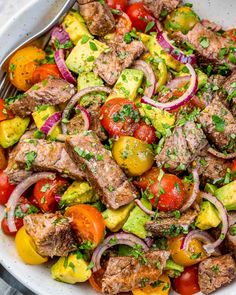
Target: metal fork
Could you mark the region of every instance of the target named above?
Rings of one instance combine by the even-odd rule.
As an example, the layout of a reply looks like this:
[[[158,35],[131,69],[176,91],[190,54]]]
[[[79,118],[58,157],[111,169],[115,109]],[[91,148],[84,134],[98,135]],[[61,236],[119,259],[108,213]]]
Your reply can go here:
[[[18,50],[29,45],[35,45],[40,48],[45,48],[48,42],[50,37],[51,29],[62,20],[67,11],[72,8],[76,1],[77,0],[67,0],[64,4],[60,11],[57,14],[50,22],[47,26],[40,31],[36,33],[32,36],[28,38],[23,42],[6,55],[2,61],[0,63],[0,98],[4,98],[16,95],[18,90],[14,87],[10,81],[9,75],[8,72],[8,67],[9,61],[12,55]]]

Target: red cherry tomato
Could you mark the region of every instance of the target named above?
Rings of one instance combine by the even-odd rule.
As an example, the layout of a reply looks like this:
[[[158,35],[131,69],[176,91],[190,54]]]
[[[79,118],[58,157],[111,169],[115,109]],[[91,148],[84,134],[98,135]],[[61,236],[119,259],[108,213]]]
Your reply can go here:
[[[10,232],[7,222],[7,219],[5,218],[3,218],[1,224],[2,232],[3,230],[4,234],[11,236],[15,236],[16,234],[16,232]],[[23,219],[21,218],[15,218],[15,223],[17,230],[18,231],[23,225]]]
[[[133,25],[136,29],[141,31],[144,32],[146,28],[148,23],[155,20],[154,19],[153,16],[146,10],[143,3],[142,2],[138,2],[131,5],[127,8],[126,12],[130,19]]]
[[[179,277],[174,279],[174,283],[175,289],[179,294],[184,295],[191,295],[196,293],[200,291],[200,289],[198,283],[198,267],[194,265],[195,266],[186,267],[184,271]]]
[[[125,0],[106,0],[107,3],[109,7],[113,9],[117,9],[120,10],[125,11],[125,10],[127,6],[127,2],[129,1]]]
[[[0,173],[0,203],[1,205],[5,205],[7,202],[11,194],[15,187],[16,186],[9,183],[7,174],[2,171]]]
[[[14,117],[13,113],[9,110],[9,107],[6,107],[5,101],[1,98],[0,99],[0,121],[1,121],[14,118]]]
[[[233,160],[231,169],[232,169],[233,172],[236,172],[236,160]]]
[[[32,77],[32,83],[35,84],[41,82],[49,77],[54,77],[58,78],[62,77],[60,72],[57,66],[58,65],[52,64],[44,64],[40,66],[33,72]]]
[[[225,36],[228,40],[229,38],[229,42],[230,41],[236,42],[236,28],[234,28],[229,30],[225,32],[224,32],[223,36]]]
[[[151,185],[158,180],[159,172],[160,174],[160,169],[156,167],[152,167],[152,168],[143,174],[138,180],[134,181],[134,184],[143,190],[145,190],[151,186],[149,185]]]
[[[139,123],[139,124],[135,130],[133,136],[134,134],[134,137],[150,144],[154,143],[157,140],[155,128],[153,126],[149,125],[148,125],[143,121]]]
[[[55,178],[57,179],[52,180],[44,179],[37,182],[34,188],[34,192],[33,193],[37,203],[38,203],[39,208],[44,212],[52,212],[56,210],[58,203],[56,199],[56,196],[61,196],[65,191],[69,185],[69,182],[64,179],[60,177]]]
[[[101,122],[102,126],[106,129],[110,136],[116,136],[129,135],[131,136],[138,125],[139,118],[139,113],[137,108],[133,102],[127,99],[121,98],[114,98],[105,103],[102,107],[100,111],[101,117]]]

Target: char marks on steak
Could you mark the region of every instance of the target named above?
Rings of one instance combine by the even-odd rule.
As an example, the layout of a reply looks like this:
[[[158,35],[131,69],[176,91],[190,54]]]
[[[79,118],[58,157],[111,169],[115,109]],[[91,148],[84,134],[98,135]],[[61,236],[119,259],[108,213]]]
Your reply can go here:
[[[102,280],[102,289],[103,293],[108,294],[117,294],[123,292],[128,292],[136,288],[142,287],[146,284],[150,284],[156,282],[161,274],[165,266],[170,254],[168,251],[156,251],[149,251],[145,253],[144,258],[146,263],[134,257],[124,257],[120,256],[116,257],[110,257]]]
[[[145,47],[141,41],[134,40],[129,44],[122,42],[109,42],[110,51],[101,53],[99,57],[96,59],[94,72],[100,76],[103,79],[110,85],[112,85],[116,82],[120,75],[123,69],[127,68],[145,51]]]
[[[103,36],[111,32],[115,29],[115,20],[110,9],[106,3],[101,1],[89,1],[79,0],[79,8],[80,12],[86,23],[88,28],[92,35],[101,36]]]
[[[30,115],[31,113],[35,111],[37,107],[44,105],[56,105],[67,102],[76,92],[76,90],[74,86],[66,81],[62,79],[56,78],[50,78],[48,79],[36,84],[33,86],[21,96],[21,98],[13,102],[10,106],[10,108],[13,112],[15,114],[21,117],[25,117]]]
[[[198,214],[197,210],[189,209],[189,210],[182,214],[180,218],[171,217],[169,218],[162,218],[155,220],[147,222],[145,226],[146,230],[152,234],[152,236],[163,237],[168,237],[179,236],[181,233],[186,232],[194,221]]]
[[[71,227],[68,218],[64,217],[59,213],[46,213],[44,214],[41,213],[37,214],[31,214],[24,217],[24,224],[27,232],[33,240],[35,244],[37,252],[41,255],[46,257],[61,256],[67,256],[70,251],[76,250],[75,243],[72,233]]]
[[[182,1],[180,0],[143,0],[143,1],[145,8],[153,14],[155,18],[159,19],[161,17],[161,13],[163,12],[167,12],[169,13],[175,9],[179,4]]]
[[[72,159],[79,167],[82,166],[86,169],[84,170],[89,181],[95,188],[97,192],[101,197],[105,205],[109,208],[116,209],[131,202],[136,197],[137,193],[133,185],[128,180],[122,169],[118,166],[112,157],[110,152],[103,146],[94,132],[90,131],[73,136],[69,136],[66,141],[66,149]]]
[[[230,283],[235,279],[236,275],[236,265],[234,260],[231,255],[227,254],[228,255],[225,255],[213,258],[209,258],[201,262],[200,262],[198,270],[198,281],[200,288],[201,292],[205,294],[209,294],[215,291],[219,288],[224,286]]]

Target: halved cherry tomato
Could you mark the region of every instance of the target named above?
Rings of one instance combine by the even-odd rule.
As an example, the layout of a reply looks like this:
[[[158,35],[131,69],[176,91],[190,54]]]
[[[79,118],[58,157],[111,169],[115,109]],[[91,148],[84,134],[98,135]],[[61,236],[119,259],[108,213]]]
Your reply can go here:
[[[0,148],[0,170],[4,170],[7,166],[7,159],[5,155],[5,151],[1,146]]]
[[[35,84],[44,80],[48,78],[49,77],[54,77],[58,78],[62,77],[60,72],[57,66],[58,65],[52,64],[44,64],[40,66],[33,72],[32,77],[32,83]]]
[[[5,205],[7,202],[11,194],[15,187],[16,186],[9,183],[7,174],[5,172],[1,171],[0,174],[0,203],[1,205]]]
[[[148,143],[151,144],[155,142],[157,140],[155,128],[153,126],[149,125],[148,126],[144,121],[140,122],[136,129],[135,128],[134,134],[133,134],[135,138],[139,139]]]
[[[142,176],[137,179],[139,180],[134,181],[134,184],[138,186],[140,188],[144,190],[146,190],[148,188],[158,180],[159,172],[160,174],[160,169],[156,167],[152,167],[149,171],[145,172]]]
[[[56,210],[58,203],[55,197],[58,196],[62,196],[62,195],[65,191],[69,185],[68,181],[60,177],[57,177],[53,180],[43,179],[37,182],[34,188],[34,192],[33,193],[36,200],[37,201],[40,208],[43,212],[52,212]]]
[[[115,98],[106,102],[102,107],[100,111],[101,117],[101,122],[102,126],[106,129],[110,136],[132,135],[137,126],[140,119],[139,112],[133,101],[123,98]]]
[[[3,230],[4,234],[11,236],[15,236],[16,234],[16,232],[12,232],[10,231],[7,223],[7,219],[5,218],[3,218],[1,224],[2,232]],[[15,223],[17,230],[18,231],[23,225],[23,219],[21,218],[15,218]]]
[[[236,28],[232,28],[234,29],[226,30],[228,31],[224,32],[223,36],[224,36],[228,39],[234,42],[236,42]]]
[[[14,116],[12,112],[10,111],[8,107],[7,108],[4,101],[1,97],[0,100],[0,121],[1,121],[14,118]]]
[[[93,275],[89,278],[89,282],[90,284],[93,288],[95,290],[100,293],[102,293],[102,278],[104,274],[105,270],[106,269],[102,268],[100,269],[92,274]]]
[[[236,160],[233,160],[231,169],[232,169],[233,172],[236,172]]]
[[[101,241],[104,235],[105,227],[105,223],[102,214],[94,207],[90,205],[84,204],[78,204],[80,205],[75,205],[68,208],[65,213],[65,216],[73,218],[71,223],[73,231],[75,232],[79,241],[83,243],[89,241],[93,243],[95,248]]]
[[[153,16],[146,10],[143,3],[142,2],[138,2],[138,3],[131,4],[127,9],[126,12],[130,19],[133,25],[136,29],[144,32],[146,28],[148,23],[155,20],[154,19]]]
[[[200,291],[200,288],[198,282],[198,267],[196,266],[192,266],[190,267],[186,267],[179,277],[175,278],[174,281],[174,285],[175,289],[179,294],[184,295],[191,295],[196,293]]]
[[[127,2],[129,1],[125,0],[106,0],[107,3],[110,8],[120,10],[125,11],[125,10],[127,6]]]

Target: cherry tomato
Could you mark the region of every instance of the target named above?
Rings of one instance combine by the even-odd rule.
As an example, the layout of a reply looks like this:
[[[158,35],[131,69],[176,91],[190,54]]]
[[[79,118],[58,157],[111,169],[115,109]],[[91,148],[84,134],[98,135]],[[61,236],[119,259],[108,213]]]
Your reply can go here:
[[[142,121],[137,127],[134,132],[134,137],[141,140],[146,142],[150,144],[154,143],[157,139],[154,126],[148,125],[144,122]]]
[[[90,276],[89,281],[90,285],[94,288],[93,289],[99,293],[102,293],[102,280],[105,270],[106,269],[102,268],[97,271],[95,273],[94,271],[91,277]]]
[[[140,188],[144,190],[145,190],[151,186],[152,184],[158,180],[159,172],[160,174],[160,169],[156,167],[152,167],[149,171],[145,172],[138,180],[134,181],[134,184],[138,186]]]
[[[198,282],[198,267],[196,266],[185,267],[184,273],[183,271],[180,276],[174,279],[174,285],[177,292],[182,295],[191,295],[196,293],[200,291],[199,285]]]
[[[144,32],[149,22],[154,21],[154,19],[152,15],[146,10],[143,3],[142,2],[138,2],[138,3],[131,4],[127,9],[126,12],[130,19],[133,25],[136,29]]]
[[[225,36],[228,40],[229,38],[229,42],[230,41],[236,42],[236,28],[232,28],[234,29],[226,30],[228,31],[224,32],[223,36]]]
[[[232,169],[233,172],[236,172],[236,159],[234,160],[233,160],[231,169]]]
[[[58,78],[62,77],[60,72],[58,68],[55,64],[44,64],[40,66],[33,72],[32,77],[32,83],[35,84],[40,82],[48,78],[49,77],[54,77]]]
[[[116,19],[116,34],[118,34],[122,35],[122,36],[131,31],[132,27],[132,23],[130,19],[127,14],[123,12],[122,14],[117,16]]]
[[[69,182],[64,179],[60,177],[57,177],[57,178],[53,180],[43,179],[37,182],[34,188],[34,192],[33,192],[35,200],[37,201],[40,208],[43,212],[52,212],[56,210],[58,203],[56,200],[56,196],[61,196],[65,191],[69,185]]]
[[[1,121],[14,118],[14,115],[13,114],[6,105],[4,100],[1,97],[0,100],[0,121]]]
[[[105,223],[102,215],[98,209],[90,205],[84,204],[75,205],[70,207],[66,210],[65,215],[72,218],[72,223],[71,221],[72,228],[76,235],[79,241],[83,243],[89,241],[93,243],[94,247],[98,245],[101,241],[104,235],[105,227]]]
[[[100,111],[101,117],[101,122],[102,126],[106,129],[110,136],[133,135],[134,131],[138,125],[138,121],[140,120],[139,113],[137,108],[133,102],[127,99],[123,98],[114,98],[105,103],[102,107]]]
[[[11,194],[15,187],[16,186],[9,183],[7,174],[5,172],[1,171],[0,174],[0,203],[1,205],[5,205],[7,202]]]
[[[7,222],[7,219],[5,218],[3,218],[1,224],[2,232],[3,230],[4,234],[11,236],[15,236],[16,232],[10,232]],[[21,218],[15,218],[15,223],[17,230],[18,231],[23,225],[23,219]]]
[[[125,11],[125,10],[127,6],[127,2],[129,1],[125,0],[106,0],[107,3],[110,8],[120,10]]]

